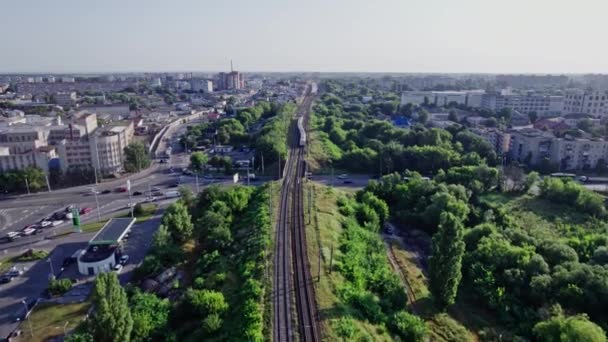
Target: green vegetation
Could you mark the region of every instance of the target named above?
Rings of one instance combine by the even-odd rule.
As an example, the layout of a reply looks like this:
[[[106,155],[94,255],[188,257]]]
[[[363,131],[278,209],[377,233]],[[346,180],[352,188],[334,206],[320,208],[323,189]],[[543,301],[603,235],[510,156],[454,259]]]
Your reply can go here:
[[[47,341],[52,338],[63,336],[65,331],[69,332],[79,325],[86,315],[90,307],[90,302],[85,302],[81,303],[66,304],[44,303],[37,305],[30,315],[27,321],[23,322],[20,329],[26,333],[17,341],[42,342]],[[31,334],[33,331],[33,337]]]
[[[129,342],[133,326],[133,320],[125,291],[120,285],[116,273],[112,272],[98,274],[96,279],[91,297],[95,308],[91,318],[87,321],[88,325],[88,331],[95,341],[120,341]]]
[[[130,144],[124,148],[124,150],[126,157],[124,163],[124,167],[127,172],[138,172],[149,167],[151,163],[150,158],[145,146],[140,142],[135,141]]]
[[[269,312],[265,303],[268,293],[268,283],[265,277],[269,255],[271,226],[268,208],[269,196],[268,187],[253,188],[238,186],[226,189],[214,186],[204,190],[197,198],[183,198],[166,210],[160,228],[154,235],[152,251],[136,271],[136,280],[157,275],[168,267],[175,266],[187,272],[187,277],[173,288],[182,295],[176,302],[171,303],[167,321],[161,326],[172,331],[171,337],[181,341],[210,340],[232,340],[263,341],[265,337],[265,315]]]
[[[45,176],[41,169],[33,167],[28,167],[22,170],[8,171],[0,173],[0,191],[12,193],[13,192],[20,192],[22,193],[27,192],[28,187],[29,187],[30,192],[36,192],[47,188]]]
[[[456,166],[477,165],[485,161],[490,166],[496,165],[497,157],[493,147],[482,138],[468,131],[461,126],[451,127],[449,131],[437,128],[427,129],[422,125],[425,120],[418,116],[418,124],[411,129],[397,128],[389,122],[378,119],[372,116],[385,115],[397,115],[395,106],[381,101],[394,95],[387,93],[378,94],[378,100],[368,104],[351,104],[360,97],[361,85],[351,84],[346,85],[328,80],[325,85],[331,91],[321,97],[321,101],[315,105],[312,119],[311,166],[319,168],[332,166],[344,170],[354,172],[382,174],[408,169],[426,174],[434,174],[441,170]]]
[[[207,154],[206,154],[202,152],[193,152],[190,156],[190,165],[191,169],[195,172],[201,172],[204,170],[205,166],[207,163],[209,158],[208,158]]]
[[[15,258],[14,259],[15,262],[25,262],[39,260],[46,258],[49,254],[49,252],[44,250],[30,250]]]
[[[72,287],[72,281],[69,279],[64,279],[53,279],[49,281],[49,285],[48,290],[51,295],[55,296],[59,296],[64,294],[69,291]]]

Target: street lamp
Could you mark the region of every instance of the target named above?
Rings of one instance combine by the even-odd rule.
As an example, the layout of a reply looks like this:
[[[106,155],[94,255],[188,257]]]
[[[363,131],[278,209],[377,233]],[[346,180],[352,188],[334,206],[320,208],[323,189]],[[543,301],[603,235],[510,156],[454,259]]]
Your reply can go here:
[[[52,264],[52,260],[50,256],[49,257],[47,260],[48,264],[49,263],[50,267],[50,271],[51,271],[49,279],[50,278],[54,277],[54,269]]]
[[[27,304],[25,300],[22,300],[21,302],[24,306],[25,310],[25,314],[24,319],[27,319],[29,322],[31,336],[33,337],[34,335],[31,319],[30,321],[28,315],[29,310]]]

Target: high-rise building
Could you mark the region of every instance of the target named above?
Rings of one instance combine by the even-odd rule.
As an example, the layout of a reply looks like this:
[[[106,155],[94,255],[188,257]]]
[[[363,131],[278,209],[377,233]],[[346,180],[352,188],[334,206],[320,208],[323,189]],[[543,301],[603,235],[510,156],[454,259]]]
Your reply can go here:
[[[237,71],[232,71],[228,73],[220,72],[217,77],[217,84],[218,90],[237,90],[244,89],[245,85],[244,84],[244,74]]]
[[[597,118],[608,115],[608,91],[586,91],[575,89],[567,91],[565,95],[564,108],[564,114],[575,113],[582,113],[591,115]]]

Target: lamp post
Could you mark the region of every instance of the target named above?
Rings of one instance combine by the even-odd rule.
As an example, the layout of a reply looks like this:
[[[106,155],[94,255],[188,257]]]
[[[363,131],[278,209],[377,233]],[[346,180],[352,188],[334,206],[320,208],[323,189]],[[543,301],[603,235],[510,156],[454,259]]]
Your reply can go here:
[[[51,256],[49,254],[49,258],[47,260],[48,264],[49,262],[50,268],[50,272],[51,272],[49,277],[51,280],[54,276],[54,268],[53,268]]]

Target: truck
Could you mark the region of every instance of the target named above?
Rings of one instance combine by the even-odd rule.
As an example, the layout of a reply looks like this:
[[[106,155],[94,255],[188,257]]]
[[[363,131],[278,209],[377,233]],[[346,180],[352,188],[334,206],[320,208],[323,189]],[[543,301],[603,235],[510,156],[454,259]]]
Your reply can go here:
[[[180,197],[181,195],[179,191],[169,191],[164,194],[165,198],[173,198]]]

